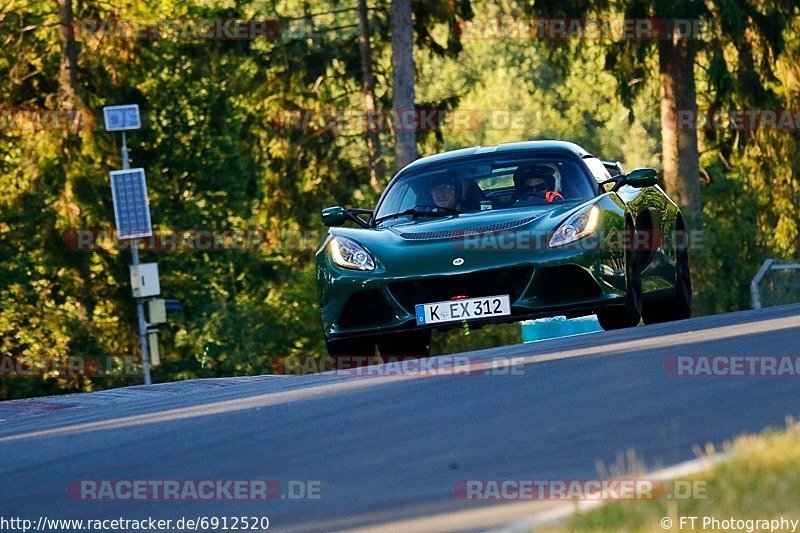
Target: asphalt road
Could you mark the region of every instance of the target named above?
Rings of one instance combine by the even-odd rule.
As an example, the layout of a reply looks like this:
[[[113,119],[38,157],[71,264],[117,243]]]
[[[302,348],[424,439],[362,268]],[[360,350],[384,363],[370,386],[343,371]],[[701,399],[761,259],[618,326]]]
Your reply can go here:
[[[104,518],[268,516],[271,530],[330,530],[384,525],[387,530],[445,530],[501,524],[519,515],[517,503],[464,501],[454,496],[454,486],[465,479],[598,479],[598,465],[612,465],[630,449],[652,469],[695,458],[696,445],[719,444],[739,434],[783,425],[786,415],[800,416],[799,377],[675,377],[665,369],[673,356],[800,356],[800,306],[787,306],[460,354],[458,373],[443,376],[329,374],[281,377],[277,376],[191,381],[58,397],[0,403],[0,517]],[[83,501],[67,490],[77,480],[210,480],[275,480],[280,494],[267,501]],[[290,482],[319,482],[319,498],[294,500],[288,497]],[[493,360],[512,361],[515,376],[484,370]],[[461,373],[467,360],[470,373]]]

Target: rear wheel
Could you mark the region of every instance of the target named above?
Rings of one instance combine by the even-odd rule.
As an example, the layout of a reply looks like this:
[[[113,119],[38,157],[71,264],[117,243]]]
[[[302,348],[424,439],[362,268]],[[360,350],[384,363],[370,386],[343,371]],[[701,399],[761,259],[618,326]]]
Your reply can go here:
[[[326,340],[326,346],[328,353],[334,364],[333,368],[337,370],[361,367],[376,363],[375,352],[375,339],[371,337],[356,337],[358,338],[346,339]]]
[[[646,304],[643,311],[643,319],[646,324],[652,324],[687,319],[691,317],[692,309],[692,293],[690,272],[689,268],[688,251],[683,245],[677,250],[676,267],[676,281],[674,294],[671,298],[655,300]]]
[[[378,341],[378,345],[381,356],[385,362],[425,357],[430,356],[431,331],[426,329],[390,334],[382,336]]]
[[[626,254],[626,295],[625,304],[621,306],[613,306],[597,310],[596,314],[601,327],[605,330],[612,330],[633,327],[637,326],[641,320],[642,308],[642,294],[641,277],[639,269],[632,253],[629,250]]]

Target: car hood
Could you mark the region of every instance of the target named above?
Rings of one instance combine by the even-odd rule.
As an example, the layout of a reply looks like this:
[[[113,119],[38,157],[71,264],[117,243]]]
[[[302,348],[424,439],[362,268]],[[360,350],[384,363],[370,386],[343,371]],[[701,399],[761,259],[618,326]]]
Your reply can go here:
[[[405,240],[430,240],[443,239],[499,231],[511,230],[524,227],[535,221],[539,221],[535,226],[539,229],[554,229],[556,224],[578,204],[572,202],[568,204],[560,204],[556,206],[532,206],[520,208],[468,213],[456,216],[434,218],[430,217],[422,217],[411,220],[402,220],[395,223],[388,223],[384,227],[399,237]]]
[[[330,229],[330,235],[348,237],[363,245],[375,258],[380,273],[392,276],[403,276],[415,273],[419,275],[473,270],[501,266],[518,260],[520,253],[528,257],[532,249],[524,242],[519,246],[514,245],[504,253],[498,255],[493,236],[513,234],[538,236],[546,248],[550,234],[575,210],[592,202],[566,202],[557,206],[540,206],[464,214],[458,216],[439,218],[424,218],[393,223],[388,227],[370,228],[336,227]],[[461,265],[455,268],[452,262],[459,258]],[[318,253],[324,253],[322,247]]]

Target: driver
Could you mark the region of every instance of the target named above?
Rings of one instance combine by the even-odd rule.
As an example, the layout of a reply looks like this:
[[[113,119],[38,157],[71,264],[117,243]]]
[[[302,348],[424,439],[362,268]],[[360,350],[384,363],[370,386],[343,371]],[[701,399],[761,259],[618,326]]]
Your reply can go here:
[[[564,200],[564,197],[556,190],[556,181],[554,171],[551,167],[543,165],[535,165],[518,168],[513,177],[515,188],[512,203],[526,202],[536,198],[544,198],[549,204],[557,199]]]
[[[435,205],[446,209],[462,211],[461,206],[456,194],[456,186],[454,181],[450,180],[438,183],[431,188],[430,192]]]

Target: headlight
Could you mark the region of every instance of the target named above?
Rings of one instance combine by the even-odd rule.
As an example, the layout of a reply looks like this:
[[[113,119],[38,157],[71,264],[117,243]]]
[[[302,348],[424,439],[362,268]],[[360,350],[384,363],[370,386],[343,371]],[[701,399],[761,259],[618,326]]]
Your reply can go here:
[[[333,262],[339,266],[346,268],[367,271],[375,270],[375,263],[372,257],[366,248],[353,240],[348,238],[339,236],[331,239],[328,245],[329,251]]]
[[[557,247],[578,240],[595,232],[598,226],[600,215],[600,210],[596,204],[585,208],[575,213],[558,228],[552,237],[549,244],[550,247]]]

